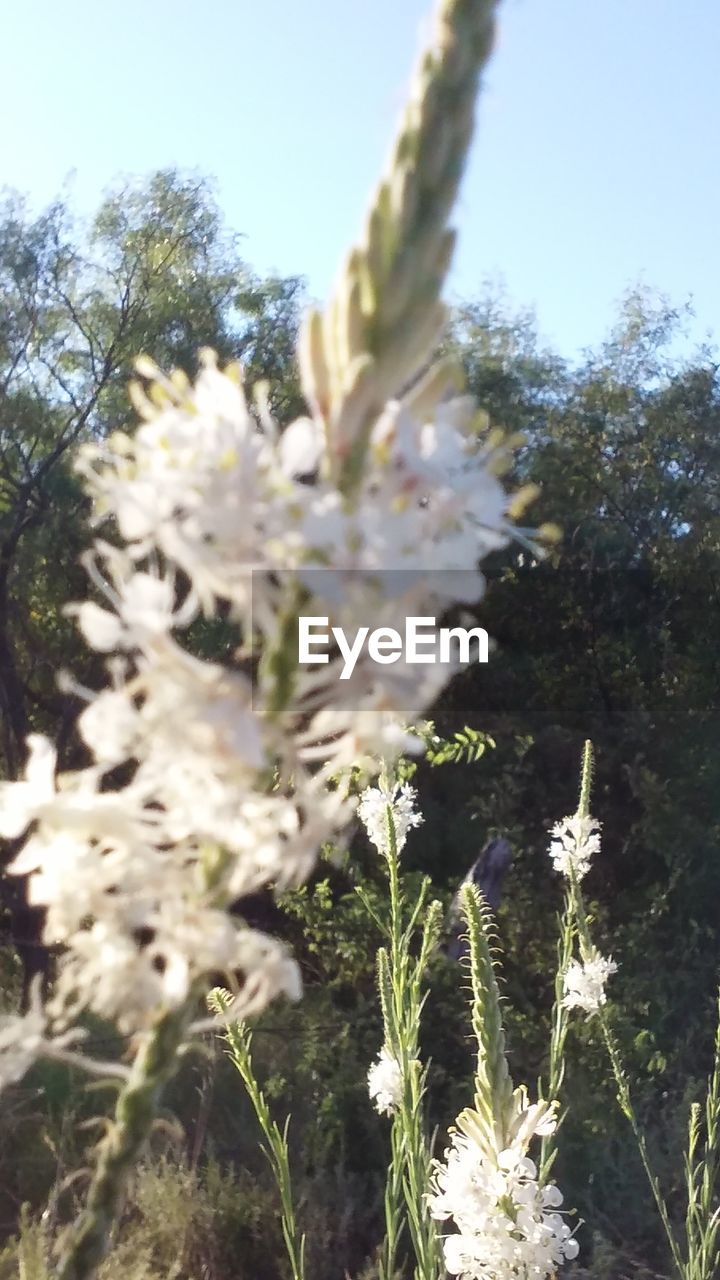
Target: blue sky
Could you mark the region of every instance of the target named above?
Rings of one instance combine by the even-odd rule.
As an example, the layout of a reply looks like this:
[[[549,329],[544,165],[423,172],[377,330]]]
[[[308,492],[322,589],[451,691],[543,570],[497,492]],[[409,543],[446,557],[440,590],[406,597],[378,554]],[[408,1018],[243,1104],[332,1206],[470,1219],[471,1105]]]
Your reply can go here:
[[[327,294],[340,258],[359,229],[367,199],[384,159],[433,0],[234,0],[125,0],[119,5],[90,0],[26,0],[5,17],[0,67],[6,116],[0,136],[0,182],[29,193],[35,206],[53,198],[72,169],[75,205],[87,213],[113,178],[175,164],[216,177],[220,202],[230,226],[246,235],[246,259],[258,269],[305,274],[316,297]],[[611,322],[615,300],[638,277],[681,303],[692,297],[697,316],[692,336],[720,331],[720,204],[718,56],[720,52],[720,0],[505,0],[497,50],[486,78],[476,137],[456,219],[461,240],[451,279],[451,296],[477,294],[484,277],[503,277],[513,304],[536,307],[541,334],[569,356],[600,338]]]

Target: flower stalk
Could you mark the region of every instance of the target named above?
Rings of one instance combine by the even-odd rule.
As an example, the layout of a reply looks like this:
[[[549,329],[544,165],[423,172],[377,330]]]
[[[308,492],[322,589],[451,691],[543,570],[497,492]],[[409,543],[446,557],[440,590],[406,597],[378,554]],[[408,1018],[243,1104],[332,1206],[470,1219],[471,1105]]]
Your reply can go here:
[[[224,1038],[229,1048],[229,1056],[240,1076],[253,1106],[265,1142],[262,1148],[270,1166],[280,1198],[282,1231],[291,1272],[292,1280],[305,1280],[305,1235],[300,1230],[297,1222],[293,1197],[288,1144],[289,1115],[281,1129],[271,1114],[267,1101],[257,1079],[252,1062],[252,1032],[246,1021],[226,1022]],[[217,988],[207,996],[210,1010],[222,1017],[227,1014],[233,999],[227,991]]]
[[[503,1150],[508,1144],[508,1124],[512,1113],[513,1087],[507,1064],[499,991],[490,945],[491,914],[477,886],[468,883],[461,889],[461,908],[467,926],[471,996],[471,1019],[477,1046],[474,1101],[476,1110],[486,1128],[489,1141],[495,1150]]]
[[[645,1137],[636,1112],[621,1052],[609,1017],[603,989],[598,991],[591,1010],[588,1004],[584,1005],[598,1020],[616,1088],[618,1104],[631,1127],[644,1171],[652,1193],[674,1263],[680,1277],[686,1276],[684,1262],[658,1178],[653,1168]],[[583,967],[587,973],[604,962],[592,939],[589,919],[580,882],[589,864],[589,857],[578,844],[578,857],[568,859],[565,874],[566,913],[571,915],[578,942]],[[579,802],[575,818],[578,825],[577,830],[582,830],[580,824],[589,821],[589,808],[591,793],[593,762],[592,743],[588,740],[584,744]],[[567,993],[567,981],[568,967],[565,972]]]
[[[560,1264],[577,1256],[578,1244],[559,1210],[564,1198],[555,1184],[540,1181],[536,1165],[528,1153],[532,1142],[555,1128],[555,1104],[543,1101],[530,1105],[524,1085],[514,1089],[507,1064],[498,985],[492,956],[490,912],[476,885],[467,884],[461,892],[461,907],[467,928],[471,993],[471,1018],[477,1044],[474,1106],[459,1114],[443,1160],[434,1164],[428,1203],[432,1216],[439,1221],[451,1220],[457,1231],[442,1238],[446,1270],[464,1280],[495,1280],[507,1276],[554,1277]]]
[[[108,1250],[112,1230],[118,1214],[128,1176],[132,1171],[153,1126],[161,1093],[177,1067],[178,1055],[190,1023],[195,1002],[191,1000],[183,1008],[162,1014],[155,1026],[147,1035],[134,1061],[130,1078],[120,1091],[114,1117],[101,1143],[85,1206],[61,1242],[57,1280],[90,1280]]]
[[[718,1242],[720,1227],[720,1208],[717,1203],[717,1198],[720,1146],[720,1000],[719,996],[714,1049],[713,1069],[709,1080],[704,1110],[704,1123],[705,1135],[701,1150],[702,1109],[699,1103],[693,1103],[690,1110],[686,1164],[686,1181],[688,1197],[686,1225],[687,1260],[684,1280],[713,1280],[720,1269],[720,1248]]]
[[[560,1099],[565,1076],[565,1049],[570,1020],[570,1011],[564,999],[565,992],[564,980],[572,959],[574,942],[574,920],[571,901],[566,893],[563,911],[559,918],[558,959],[555,977],[549,1053],[548,1076],[546,1095],[549,1099]],[[555,1129],[541,1138],[540,1180],[543,1184],[547,1179],[557,1154],[557,1134],[563,1119],[562,1114]]]
[[[570,878],[566,876],[563,909],[560,918],[558,945],[558,962],[555,975],[548,1072],[547,1097],[559,1100],[565,1076],[565,1049],[570,1020],[570,1009],[566,1000],[565,981],[572,962],[576,930],[575,917],[575,905]],[[591,743],[586,741],[583,752],[580,788],[576,816],[577,820],[588,819],[592,777],[593,759]],[[548,1177],[557,1153],[558,1130],[562,1121],[562,1115],[555,1129],[543,1136],[541,1144],[540,1179],[543,1183]],[[578,878],[573,874],[576,884]]]
[[[412,807],[414,792],[407,784],[391,786],[384,772],[381,787],[368,789],[361,798],[360,813],[385,862],[389,889],[389,919],[383,924],[388,946],[379,948],[377,961],[378,989],[383,1018],[384,1044],[379,1060],[369,1071],[369,1086],[378,1108],[392,1115],[391,1158],[386,1182],[385,1201],[386,1231],[379,1262],[382,1280],[391,1280],[397,1269],[399,1249],[405,1223],[413,1246],[416,1280],[438,1280],[443,1271],[436,1227],[424,1208],[431,1167],[430,1148],[424,1126],[423,1107],[427,1072],[419,1058],[420,1021],[424,999],[422,985],[429,958],[439,936],[442,914],[439,902],[427,903],[429,880],[424,880],[413,905],[407,902],[400,874],[400,853],[407,831],[421,819]],[[412,951],[419,931],[420,943],[415,956]]]
[[[429,362],[442,335],[446,314],[440,295],[452,256],[456,234],[447,225],[458,191],[473,130],[475,105],[481,73],[493,47],[496,0],[441,0],[433,41],[421,59],[385,177],[380,184],[369,211],[361,243],[349,254],[326,312],[310,311],[304,326],[299,350],[303,391],[326,432],[329,463],[341,477],[344,491],[351,492],[360,474],[372,424],[388,397],[397,396]],[[438,382],[452,384],[454,374],[445,368]]]

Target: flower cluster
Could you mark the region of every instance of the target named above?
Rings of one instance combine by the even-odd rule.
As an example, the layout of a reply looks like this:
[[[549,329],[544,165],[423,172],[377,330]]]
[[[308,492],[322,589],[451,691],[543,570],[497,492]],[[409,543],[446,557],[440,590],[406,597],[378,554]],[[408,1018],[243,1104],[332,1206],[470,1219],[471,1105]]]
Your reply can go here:
[[[97,598],[71,607],[89,647],[107,658],[108,686],[95,694],[65,678],[65,685],[87,703],[77,723],[90,760],[85,768],[56,776],[56,753],[47,738],[31,736],[24,778],[0,785],[0,836],[26,840],[9,870],[29,878],[29,900],[46,910],[44,942],[62,947],[57,981],[43,1018],[43,1036],[20,1019],[0,1027],[0,1047],[9,1052],[22,1039],[41,1050],[85,1009],[113,1019],[128,1034],[149,1025],[161,1009],[185,1007],[208,976],[221,977],[237,994],[233,1015],[246,1016],[280,993],[299,996],[298,969],[283,945],[244,925],[241,899],[264,884],[282,888],[305,880],[323,843],[343,830],[356,802],[338,779],[347,765],[394,757],[409,741],[398,726],[421,712],[448,677],[447,669],[389,667],[359,660],[350,681],[338,684],[336,664],[300,670],[293,655],[293,621],[302,612],[328,614],[332,625],[434,612],[483,591],[478,560],[509,539],[508,499],[496,475],[499,455],[474,436],[472,408],[465,399],[426,401],[412,394],[388,404],[371,429],[357,486],[350,498],[331,464],[333,443],[321,418],[298,420],[281,433],[261,402],[248,403],[239,370],[220,372],[209,355],[194,386],[143,362],[139,370],[150,386],[133,391],[142,422],[134,436],[119,434],[84,448],[78,464],[94,502],[94,525],[104,527],[85,563]],[[223,660],[199,659],[190,629],[215,617]],[[393,791],[399,845],[417,820],[408,788]],[[368,798],[364,807],[377,835],[380,806]]]
[[[402,1068],[397,1059],[384,1045],[375,1061],[368,1070],[368,1088],[369,1094],[379,1114],[392,1114],[398,1109],[402,1097],[403,1085]]]
[[[84,1039],[86,1034],[82,1029],[73,1028],[56,1035],[51,1039],[47,1039],[48,1021],[40,996],[37,978],[30,988],[30,1008],[25,1016],[11,1014],[0,1017],[0,1088],[20,1080],[38,1057],[45,1055],[67,1060],[73,1058],[73,1052],[69,1047]],[[120,1075],[123,1069],[119,1066],[112,1074]]]
[[[389,852],[388,808],[391,812],[394,831],[396,853],[400,853],[406,842],[408,831],[425,821],[415,807],[417,792],[410,784],[396,782],[391,786],[370,787],[365,789],[361,796],[358,808],[358,815],[366,829],[369,839],[385,857]]]
[[[593,856],[600,851],[600,823],[589,815],[578,812],[573,816],[562,819],[551,830],[552,839],[549,851],[554,867],[565,876],[571,901],[582,894],[578,885],[589,869]],[[608,979],[617,971],[617,964],[610,958],[604,958],[586,936],[582,960],[570,959],[563,975],[563,1007],[568,1009],[579,1008],[590,1016],[606,1003],[605,987]]]
[[[477,1113],[468,1110],[459,1117],[443,1162],[436,1164],[428,1202],[432,1216],[439,1221],[452,1220],[458,1232],[443,1237],[444,1262],[449,1273],[464,1280],[527,1280],[554,1275],[558,1265],[577,1256],[578,1246],[560,1212],[563,1196],[553,1183],[539,1184],[536,1166],[527,1153],[531,1138],[552,1132],[555,1122],[552,1109],[543,1104],[528,1106],[524,1090],[517,1089],[514,1096],[515,1114],[502,1146],[489,1138],[487,1128]]]
[[[605,1004],[607,998],[605,988],[608,978],[617,972],[617,964],[610,958],[605,958],[596,950],[583,961],[572,960],[563,976],[564,995],[562,1003],[567,1008],[579,1008],[589,1016],[597,1012],[600,1007]]]
[[[564,818],[553,826],[550,833],[552,837],[549,853],[555,869],[568,878],[573,874],[578,881],[584,877],[589,869],[592,858],[600,849],[600,825],[595,818],[577,814]]]

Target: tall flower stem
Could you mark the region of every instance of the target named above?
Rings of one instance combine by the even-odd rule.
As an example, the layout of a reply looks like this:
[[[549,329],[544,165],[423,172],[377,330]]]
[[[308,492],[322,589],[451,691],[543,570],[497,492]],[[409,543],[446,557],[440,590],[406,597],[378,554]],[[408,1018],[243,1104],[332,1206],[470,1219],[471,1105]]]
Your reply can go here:
[[[635,1109],[619,1046],[613,1031],[606,1006],[600,1003],[596,1011],[616,1087],[618,1103],[631,1127],[642,1163],[678,1274],[685,1277],[685,1267],[658,1178],[652,1167],[646,1140]],[[567,891],[582,958],[585,963],[596,953],[591,934],[588,916],[580,883],[574,868],[571,863],[567,878]],[[588,740],[584,746],[578,817],[588,817],[593,763],[592,744]]]
[[[179,1009],[163,1013],[145,1039],[133,1063],[130,1078],[119,1094],[113,1120],[101,1143],[85,1206],[64,1239],[56,1280],[90,1280],[109,1248],[111,1232],[119,1211],[126,1182],[152,1129],[162,1091],[176,1069],[179,1052],[195,1007],[194,997]]]
[[[507,1141],[507,1128],[513,1110],[513,1084],[508,1068],[499,992],[489,939],[491,920],[489,910],[478,888],[472,884],[465,884],[461,892],[461,909],[466,922],[469,951],[472,1026],[477,1046],[474,1105],[490,1142],[498,1150],[503,1150]]]
[[[224,1034],[229,1050],[229,1055],[242,1080],[252,1104],[266,1144],[262,1148],[271,1168],[280,1197],[282,1230],[291,1272],[292,1280],[305,1280],[305,1238],[297,1223],[293,1196],[287,1135],[290,1119],[288,1115],[282,1130],[273,1118],[254,1071],[251,1054],[252,1034],[246,1022],[227,1023]],[[221,1015],[225,1013],[231,1001],[229,993],[217,988],[209,996],[211,1010]]]
[[[401,1133],[398,1125],[393,1124],[391,1130],[391,1158],[387,1173],[384,1198],[385,1233],[378,1260],[378,1268],[379,1280],[395,1280],[397,1272],[399,1250],[403,1228],[403,1216],[402,1209],[404,1202],[403,1182],[404,1176],[404,1164]]]
[[[439,1280],[442,1270],[440,1247],[434,1223],[425,1209],[431,1166],[430,1148],[425,1129],[423,1106],[427,1074],[419,1059],[420,1020],[424,1001],[423,985],[429,958],[439,936],[443,910],[438,902],[428,902],[430,882],[425,877],[413,902],[408,902],[400,872],[400,854],[408,829],[423,820],[412,808],[413,789],[391,781],[383,768],[380,788],[370,788],[362,795],[359,813],[385,864],[388,880],[389,914],[384,918],[377,912],[361,888],[357,892],[387,941],[377,953],[377,982],[383,1021],[384,1045],[379,1059],[390,1066],[391,1085],[387,1103],[378,1108],[392,1114],[391,1157],[386,1180],[385,1199],[386,1232],[379,1258],[380,1280],[391,1280],[397,1273],[399,1247],[406,1227],[415,1253],[415,1280]],[[369,1087],[373,1095],[372,1068],[369,1074]]]
[[[688,1202],[686,1218],[687,1259],[686,1280],[713,1280],[720,1268],[720,1251],[718,1247],[718,1234],[720,1230],[720,1211],[717,1207],[718,1158],[720,1150],[720,1003],[719,999],[715,1038],[713,1068],[709,1082],[705,1103],[705,1139],[702,1152],[698,1151],[701,1125],[701,1105],[693,1102],[690,1112],[686,1164],[686,1175]]]
[[[437,1280],[440,1273],[440,1254],[435,1225],[425,1210],[425,1198],[430,1170],[430,1154],[423,1121],[423,1101],[426,1073],[418,1059],[421,1004],[420,983],[434,938],[438,921],[437,904],[432,904],[425,917],[419,960],[411,958],[410,945],[427,895],[427,882],[423,886],[407,925],[403,919],[405,902],[399,875],[399,857],[392,805],[386,809],[387,839],[386,861],[390,896],[389,976],[392,995],[390,1041],[398,1055],[402,1076],[402,1092],[398,1112],[393,1122],[395,1147],[402,1156],[402,1183],[409,1231],[416,1258],[416,1280]],[[390,1179],[395,1182],[399,1170],[391,1168]]]
[[[618,1104],[630,1124],[642,1163],[663,1227],[672,1256],[680,1277],[685,1274],[683,1261],[657,1175],[653,1170],[646,1140],[635,1109],[620,1049],[610,1022],[606,1007],[600,1004],[597,1014],[617,1091]],[[594,950],[582,892],[576,876],[571,871],[570,884],[581,952],[584,960],[592,955]]]
[[[564,988],[564,976],[572,959],[574,934],[574,921],[572,901],[566,888],[564,907],[560,920],[560,928],[558,944],[558,963],[555,977],[550,1044],[547,1091],[546,1096],[551,1100],[560,1098],[565,1075],[565,1050],[571,1011],[563,1004]],[[557,1150],[557,1128],[551,1133],[544,1134],[541,1140],[540,1177],[541,1184],[546,1181],[552,1167]],[[558,1129],[562,1118],[558,1122]]]
[[[340,475],[347,493],[351,491],[360,472],[371,425],[389,396],[396,396],[427,364],[442,333],[446,315],[440,297],[456,239],[447,224],[457,196],[471,137],[480,75],[492,49],[496,0],[440,0],[433,41],[421,58],[409,100],[393,148],[387,172],[372,201],[360,245],[349,254],[326,312],[311,311],[303,328],[299,352],[303,389],[315,415],[325,423],[330,464]]]
[[[571,1013],[564,1002],[564,978],[572,959],[575,934],[575,903],[571,885],[567,880],[565,884],[563,910],[561,915],[558,945],[558,962],[555,976],[550,1045],[547,1093],[548,1099],[559,1099],[565,1075],[565,1049]],[[578,817],[588,817],[592,780],[593,760],[592,743],[586,739],[583,751],[580,788],[577,813]],[[556,1155],[558,1131],[562,1116],[556,1129],[551,1133],[544,1135],[541,1142],[540,1175],[541,1182],[546,1181]]]
[[[386,1040],[400,1063],[403,1081],[403,1096],[408,1068],[408,1047],[401,1029],[403,1019],[404,985],[399,978],[402,970],[402,900],[394,822],[389,805],[386,815],[389,847],[386,858],[390,903],[389,954],[382,949],[378,957],[378,979]],[[382,1280],[393,1280],[398,1260],[398,1253],[402,1232],[402,1207],[405,1202],[404,1186],[405,1176],[405,1126],[396,1119],[392,1123],[391,1138],[391,1158],[387,1176],[384,1201],[386,1230],[380,1258]]]
[[[652,1192],[674,1262],[680,1276],[685,1277],[685,1267],[670,1220],[666,1204],[660,1187],[659,1180],[652,1167],[646,1141],[635,1110],[627,1077],[618,1045],[604,1009],[598,1011],[603,1036],[616,1086],[619,1106],[630,1123],[646,1176]]]

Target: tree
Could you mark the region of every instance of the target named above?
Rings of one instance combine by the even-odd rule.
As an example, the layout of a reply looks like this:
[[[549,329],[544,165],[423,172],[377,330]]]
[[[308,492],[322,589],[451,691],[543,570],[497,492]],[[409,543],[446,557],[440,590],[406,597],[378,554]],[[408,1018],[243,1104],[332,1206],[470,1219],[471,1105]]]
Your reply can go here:
[[[161,366],[194,369],[200,348],[212,346],[223,360],[244,358],[251,379],[273,378],[278,416],[295,413],[299,392],[292,356],[303,284],[299,279],[258,279],[241,258],[239,236],[227,233],[207,182],[162,170],[143,182],[125,184],[109,194],[88,226],[76,225],[66,204],[59,201],[35,218],[18,195],[8,195],[0,207],[0,562],[0,776],[15,778],[23,763],[28,732],[48,729],[58,745],[61,761],[68,764],[80,747],[71,736],[77,700],[57,688],[57,672],[70,667],[81,684],[101,677],[83,652],[78,670],[76,632],[62,610],[66,602],[86,595],[87,584],[77,558],[89,543],[83,494],[71,466],[75,445],[129,424],[133,416],[126,390],[135,357],[148,352]],[[14,914],[11,930],[25,960],[26,977],[47,964],[35,915],[28,912],[15,880],[3,887],[4,900]]]
[[[302,284],[298,279],[259,281],[240,258],[238,237],[227,234],[207,183],[169,171],[155,174],[144,184],[123,186],[104,201],[84,236],[60,202],[34,220],[18,197],[8,197],[0,212],[0,285],[5,300],[0,315],[0,707],[3,721],[2,766],[5,776],[15,776],[23,756],[25,735],[50,715],[55,723],[66,715],[68,701],[58,696],[54,679],[73,648],[72,630],[62,617],[60,605],[83,587],[76,556],[87,540],[82,521],[83,500],[70,466],[70,452],[79,441],[128,424],[132,416],[126,389],[135,357],[145,351],[164,367],[194,368],[199,348],[212,346],[222,359],[246,358],[251,378],[272,377],[278,390],[276,408],[280,414],[294,411],[299,393],[291,356]]]

